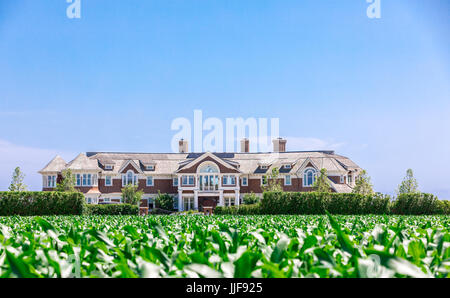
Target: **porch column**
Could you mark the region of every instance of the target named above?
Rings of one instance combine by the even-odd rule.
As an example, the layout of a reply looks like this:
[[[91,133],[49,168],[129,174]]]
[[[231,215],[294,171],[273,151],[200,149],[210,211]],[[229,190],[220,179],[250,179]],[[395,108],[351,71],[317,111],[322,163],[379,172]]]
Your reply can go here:
[[[183,205],[182,190],[178,190],[178,211],[183,211],[182,208],[183,210]]]
[[[220,190],[219,197],[218,207],[219,206],[224,206],[224,203],[223,190]]]
[[[239,190],[235,190],[235,205],[238,206],[240,205],[239,194]]]
[[[198,191],[196,190],[194,190],[194,210],[198,210]]]

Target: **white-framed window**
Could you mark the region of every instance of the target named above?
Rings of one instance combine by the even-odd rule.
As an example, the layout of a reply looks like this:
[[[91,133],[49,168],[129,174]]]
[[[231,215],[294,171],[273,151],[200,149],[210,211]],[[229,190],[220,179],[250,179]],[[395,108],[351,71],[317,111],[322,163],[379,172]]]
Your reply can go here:
[[[286,169],[291,169],[292,165],[291,167],[291,164],[285,164],[284,167]]]
[[[53,176],[47,176],[47,187],[50,188],[55,188],[56,186],[56,176],[52,175]]]
[[[91,174],[83,174],[82,177],[82,186],[91,186],[93,185],[92,180],[93,182],[93,175]]]
[[[194,185],[195,177],[192,175],[187,176],[186,174],[186,176],[182,176],[182,184],[185,185]]]
[[[313,186],[316,179],[316,170],[312,168],[309,168],[304,171],[303,187],[311,187]]]
[[[111,165],[105,165],[105,169],[108,170],[112,170],[113,168],[113,166]]]
[[[148,165],[147,167],[146,165],[146,170],[149,171],[153,171],[155,169],[154,165]]]
[[[82,175],[80,174],[76,174],[76,186],[81,186],[82,184]]]
[[[108,175],[106,176],[105,177],[105,186],[112,186],[112,177]]]
[[[111,201],[111,198],[103,198],[103,202],[108,203],[112,202]]]
[[[342,174],[340,177],[340,182],[342,185],[345,181],[344,177]]]
[[[184,197],[183,200],[184,207],[184,211],[188,211],[194,208],[194,198],[192,197]]]
[[[125,186],[130,184],[133,185],[138,185],[138,176],[134,174],[130,169],[127,173],[122,175],[122,186]]]
[[[353,181],[353,176],[350,174],[349,173],[347,180],[348,178],[348,184],[352,183]]]
[[[153,176],[147,176],[146,183],[147,186],[154,186]]]
[[[292,180],[290,175],[286,175],[285,178],[285,183],[283,183],[287,186],[291,186],[292,184]]]
[[[264,165],[259,167],[264,170],[268,169],[268,166]]]
[[[236,205],[235,204],[235,198],[231,197],[224,197],[224,205],[227,207]]]
[[[261,185],[265,186],[266,185],[268,184],[268,180],[267,176],[263,175],[261,178]]]
[[[223,178],[223,185],[235,185],[236,183],[236,177],[233,175],[224,175]]]
[[[248,186],[248,178],[246,177],[242,177],[241,181],[241,185],[244,186]]]
[[[173,178],[173,186],[178,186],[178,177],[174,177],[176,178]]]

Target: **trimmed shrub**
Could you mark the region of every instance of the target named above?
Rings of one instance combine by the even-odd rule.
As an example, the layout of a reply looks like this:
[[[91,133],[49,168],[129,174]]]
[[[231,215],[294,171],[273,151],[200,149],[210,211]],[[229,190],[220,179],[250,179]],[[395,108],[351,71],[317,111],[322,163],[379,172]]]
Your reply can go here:
[[[293,192],[265,192],[261,204],[261,214],[325,214],[326,210],[333,214],[355,215],[360,214],[389,214],[389,207],[390,197],[379,194],[367,195],[348,193],[341,193]]]
[[[137,205],[125,204],[106,204],[102,205],[88,205],[87,208],[88,210],[87,214],[90,215],[139,215],[139,208]]]
[[[82,193],[76,192],[0,192],[0,216],[8,216],[17,215],[26,216],[59,215],[83,215],[86,211],[86,206],[85,199]]]
[[[261,206],[258,202],[257,204],[247,205],[233,206],[225,207],[221,206],[217,206],[214,211],[214,214],[219,215],[256,215],[261,214]]]

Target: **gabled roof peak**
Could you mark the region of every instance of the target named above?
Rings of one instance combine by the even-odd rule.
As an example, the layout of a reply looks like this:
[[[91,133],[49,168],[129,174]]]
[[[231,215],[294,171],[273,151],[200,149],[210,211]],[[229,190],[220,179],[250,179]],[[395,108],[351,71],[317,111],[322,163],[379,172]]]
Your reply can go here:
[[[57,155],[38,173],[51,172],[59,172],[65,168],[66,167],[66,163],[62,157],[58,155]]]

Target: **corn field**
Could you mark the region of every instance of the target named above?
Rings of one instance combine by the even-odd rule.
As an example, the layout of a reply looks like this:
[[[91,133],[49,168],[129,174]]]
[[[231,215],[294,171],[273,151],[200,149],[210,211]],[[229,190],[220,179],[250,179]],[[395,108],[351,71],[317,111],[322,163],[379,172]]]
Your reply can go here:
[[[272,277],[278,278],[315,277],[345,278],[350,277],[433,277],[442,278],[449,277],[450,267],[450,237],[449,232],[450,216],[392,216],[372,215],[350,216],[311,215],[299,216],[202,216],[188,215],[184,216],[60,216],[38,217],[0,217],[0,277],[33,277],[54,278],[77,277],[221,277],[229,278]]]

